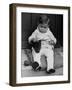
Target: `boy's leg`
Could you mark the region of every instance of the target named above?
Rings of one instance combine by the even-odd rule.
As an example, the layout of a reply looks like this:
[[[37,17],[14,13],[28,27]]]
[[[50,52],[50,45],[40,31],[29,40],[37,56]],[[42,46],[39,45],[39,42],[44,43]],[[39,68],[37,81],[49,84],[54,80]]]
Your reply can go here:
[[[41,53],[39,52],[40,53],[36,53],[33,49],[32,53],[34,61],[34,62],[38,62],[39,66],[41,66],[41,59],[40,61],[41,57]]]
[[[46,49],[45,56],[46,54],[47,60],[47,71],[51,70],[49,69],[54,69],[54,54],[53,50],[50,49]]]

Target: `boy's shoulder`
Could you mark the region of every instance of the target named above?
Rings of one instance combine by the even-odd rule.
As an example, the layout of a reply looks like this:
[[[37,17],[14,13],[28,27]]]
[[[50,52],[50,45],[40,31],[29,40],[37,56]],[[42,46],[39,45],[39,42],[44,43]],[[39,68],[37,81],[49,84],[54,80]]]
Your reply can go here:
[[[37,27],[34,31],[34,33],[38,33],[39,31]]]
[[[47,33],[52,33],[49,27]]]

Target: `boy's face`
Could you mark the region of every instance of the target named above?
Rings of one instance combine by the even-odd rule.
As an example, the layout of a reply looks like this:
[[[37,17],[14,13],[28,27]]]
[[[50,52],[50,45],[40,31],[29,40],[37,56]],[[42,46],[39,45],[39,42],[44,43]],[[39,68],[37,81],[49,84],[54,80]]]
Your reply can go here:
[[[46,24],[40,24],[39,23],[38,28],[41,33],[46,33],[48,29],[48,25]]]

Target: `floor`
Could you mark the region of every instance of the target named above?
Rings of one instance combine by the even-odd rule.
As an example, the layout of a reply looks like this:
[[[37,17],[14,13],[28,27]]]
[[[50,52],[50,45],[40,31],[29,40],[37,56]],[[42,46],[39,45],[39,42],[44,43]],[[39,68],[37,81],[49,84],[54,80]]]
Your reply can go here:
[[[21,63],[21,76],[24,77],[28,77],[41,76],[46,76],[59,75],[63,75],[63,52],[62,47],[60,48],[56,48],[54,52],[55,54],[55,58],[54,56],[55,60],[54,66],[56,71],[56,72],[52,74],[47,74],[45,68],[46,68],[46,64],[47,63],[41,65],[44,66],[41,68],[44,68],[40,71],[34,71],[31,66],[24,66],[24,61],[28,59],[28,57],[27,57],[24,49],[22,49],[21,58],[22,56]],[[44,63],[44,61],[42,62]]]

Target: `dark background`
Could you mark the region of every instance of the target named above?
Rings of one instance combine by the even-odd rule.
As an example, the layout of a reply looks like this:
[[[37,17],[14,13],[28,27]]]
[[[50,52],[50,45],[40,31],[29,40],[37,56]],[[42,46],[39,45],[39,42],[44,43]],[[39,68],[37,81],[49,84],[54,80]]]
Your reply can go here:
[[[22,29],[21,34],[22,34],[21,37],[22,35],[21,39],[22,43],[21,42],[22,46],[22,49],[29,48],[31,48],[28,42],[28,38],[37,27],[37,22],[40,14],[34,13],[22,13],[21,16],[21,31]],[[55,47],[59,47],[63,46],[63,15],[53,14],[47,14],[50,19],[49,26],[50,28],[52,33],[53,33],[57,40],[57,45],[56,43]]]

